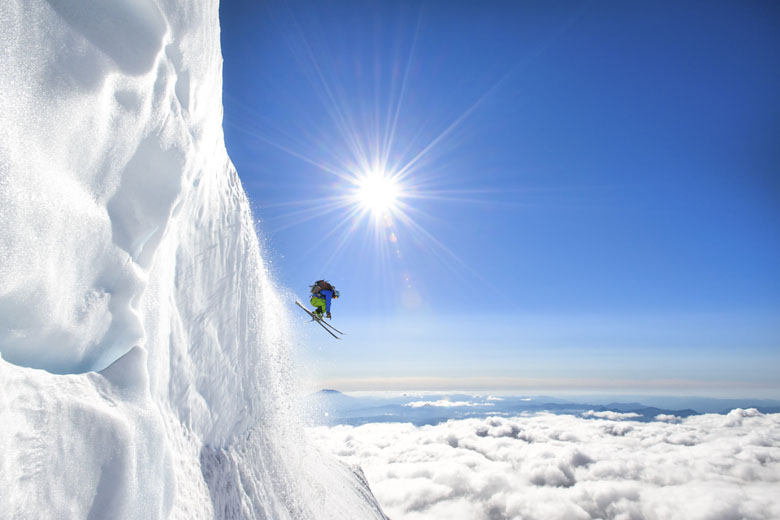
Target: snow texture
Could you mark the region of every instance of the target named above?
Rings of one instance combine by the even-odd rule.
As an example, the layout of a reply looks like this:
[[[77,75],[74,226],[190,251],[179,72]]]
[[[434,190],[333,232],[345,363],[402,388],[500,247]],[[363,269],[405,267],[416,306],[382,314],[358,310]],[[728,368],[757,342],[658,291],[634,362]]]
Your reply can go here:
[[[464,419],[422,427],[398,423],[374,423],[356,426],[313,427],[312,435],[344,460],[362,465],[383,508],[393,520],[488,520],[507,519],[542,520],[610,519],[629,520],[724,520],[739,519],[772,520],[780,516],[780,414],[762,414],[753,409],[736,409],[725,415],[713,414],[693,416],[668,422],[640,422],[617,418],[590,418],[545,413],[511,418]]]
[[[224,148],[222,121],[218,2],[157,0],[5,0],[0,3],[0,114],[0,370],[0,518],[122,518],[201,518],[383,518],[360,471],[319,453],[306,439],[293,408],[294,368],[287,350],[292,342],[286,308],[266,269],[245,193]]]

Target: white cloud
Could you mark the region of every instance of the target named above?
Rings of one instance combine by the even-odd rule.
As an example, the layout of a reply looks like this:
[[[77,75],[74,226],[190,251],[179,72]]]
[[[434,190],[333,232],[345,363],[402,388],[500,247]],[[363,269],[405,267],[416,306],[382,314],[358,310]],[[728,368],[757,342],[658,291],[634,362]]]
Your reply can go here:
[[[404,404],[403,406],[414,408],[419,408],[427,406],[434,407],[465,407],[488,406],[494,406],[494,403],[484,403],[461,401],[438,400],[436,401],[416,401]]]
[[[672,414],[658,414],[660,415],[656,415],[654,419],[658,421],[674,422],[678,423],[682,421],[682,417],[676,416]]]
[[[623,413],[611,411],[601,411],[597,412],[593,410],[586,411],[582,415],[586,417],[592,417],[613,420],[618,420],[631,419],[641,417],[641,415],[637,413],[631,412],[627,413]]]
[[[567,519],[721,519],[738,518],[761,519],[780,518],[780,495],[776,492],[780,483],[780,414],[763,415],[753,410],[738,410],[726,415],[703,415],[646,423],[606,418],[595,420],[569,415],[542,414],[508,418],[468,419],[421,427],[397,423],[313,428],[311,435],[350,462],[360,464],[386,513],[395,520]]]

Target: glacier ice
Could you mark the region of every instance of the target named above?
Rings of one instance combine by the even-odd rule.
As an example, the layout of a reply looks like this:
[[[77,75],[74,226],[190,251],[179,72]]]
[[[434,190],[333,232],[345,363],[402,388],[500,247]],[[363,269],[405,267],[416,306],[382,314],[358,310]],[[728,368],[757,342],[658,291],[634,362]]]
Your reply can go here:
[[[218,7],[217,1],[123,0],[72,2],[65,0],[10,0],[0,3],[0,114],[0,379],[0,515],[4,518],[361,518],[384,518],[361,472],[320,453],[309,444],[296,418],[294,367],[287,350],[292,340],[284,303],[265,266],[246,195],[223,145]]]

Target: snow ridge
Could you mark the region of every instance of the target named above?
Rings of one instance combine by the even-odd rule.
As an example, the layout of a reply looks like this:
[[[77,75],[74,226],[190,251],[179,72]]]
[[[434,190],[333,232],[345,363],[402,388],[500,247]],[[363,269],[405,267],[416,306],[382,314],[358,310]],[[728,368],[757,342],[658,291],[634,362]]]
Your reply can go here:
[[[217,2],[206,0],[183,4],[168,0],[107,0],[90,4],[63,0],[11,0],[0,4],[0,40],[6,52],[0,64],[0,195],[0,418],[0,516],[68,518],[384,518],[360,473],[312,449],[295,417],[294,366],[288,354],[291,337],[284,303],[265,266],[246,195],[225,150],[221,122],[221,62]]]

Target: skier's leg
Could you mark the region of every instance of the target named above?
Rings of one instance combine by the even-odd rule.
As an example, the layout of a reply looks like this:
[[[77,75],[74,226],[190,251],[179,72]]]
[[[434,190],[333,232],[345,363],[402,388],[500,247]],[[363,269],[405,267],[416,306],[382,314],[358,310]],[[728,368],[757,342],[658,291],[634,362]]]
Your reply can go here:
[[[320,315],[325,312],[326,303],[325,299],[317,297],[318,296],[313,296],[309,302],[316,308],[315,313]]]

